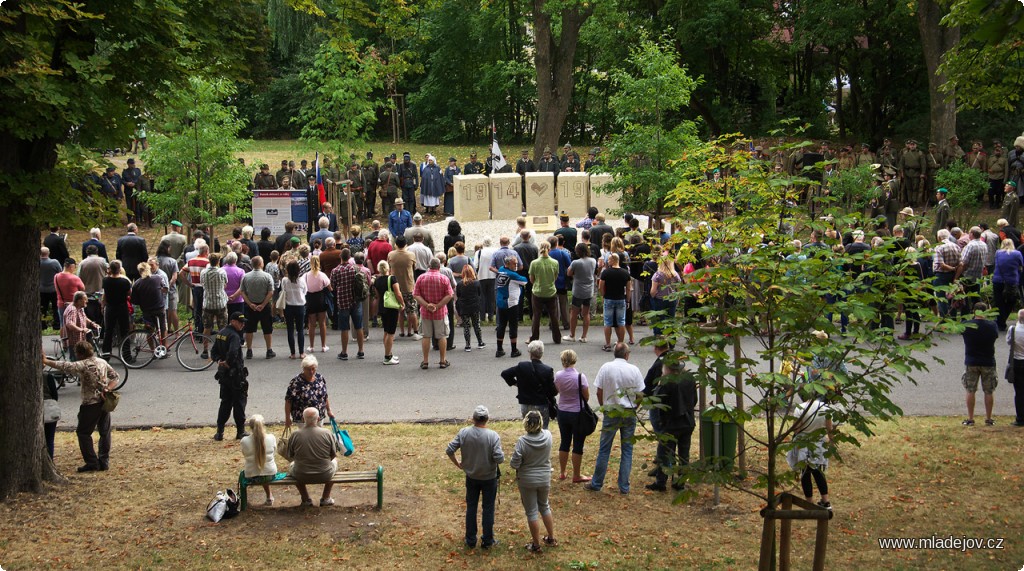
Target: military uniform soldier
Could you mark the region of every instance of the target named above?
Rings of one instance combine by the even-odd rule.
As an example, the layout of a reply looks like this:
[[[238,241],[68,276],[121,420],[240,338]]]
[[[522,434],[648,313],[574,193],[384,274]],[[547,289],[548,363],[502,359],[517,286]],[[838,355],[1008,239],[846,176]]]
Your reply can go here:
[[[359,219],[363,218],[364,213],[364,193],[365,185],[363,177],[363,173],[358,162],[352,161],[349,166],[349,170],[343,175],[343,180],[349,181],[349,186],[348,190],[352,196],[352,211],[353,217]]]
[[[277,189],[278,187],[277,179],[269,173],[269,166],[266,164],[262,164],[260,168],[260,172],[255,175],[254,182],[254,188],[260,190],[270,190]]]
[[[1009,226],[1014,228],[1018,228],[1019,216],[1019,208],[1020,202],[1017,193],[1016,183],[1013,180],[1004,185],[1004,198],[1001,213],[1001,217],[1007,221]]]
[[[287,160],[281,160],[281,168],[276,172],[275,177],[279,188],[283,186],[282,182],[286,177],[291,178],[291,174],[289,169]]]
[[[523,211],[526,211],[526,173],[531,172],[536,172],[537,170],[535,163],[529,156],[529,150],[525,149],[521,151],[521,156],[517,161],[515,169],[515,172],[520,175],[522,179],[521,188],[521,198]]]
[[[820,141],[819,152],[823,157],[823,161],[830,161],[834,159],[835,155],[831,149],[829,141]]]
[[[485,174],[485,165],[481,162],[477,160],[477,152],[471,152],[470,157],[470,162],[466,163],[462,172],[466,175],[475,174]]]
[[[884,137],[882,146],[876,154],[877,161],[884,167],[889,167],[894,169],[898,166],[896,153],[892,147],[892,140]]]
[[[958,136],[954,135],[949,138],[949,142],[945,146],[942,151],[943,168],[944,168],[957,161],[962,160],[965,155],[964,151],[959,145],[959,141]]]
[[[537,170],[540,172],[553,172],[557,181],[557,175],[560,170],[560,165],[557,159],[552,156],[552,152],[550,146],[545,146],[543,150],[543,155],[539,162]]]
[[[407,205],[410,215],[416,213],[416,202],[415,198],[416,190],[419,185],[419,169],[416,164],[411,161],[411,156],[409,152],[403,152],[403,162],[397,165],[396,170],[399,177],[403,202]]]
[[[993,149],[993,153],[987,158],[986,165],[986,170],[990,186],[989,191],[989,198],[990,208],[995,208],[996,201],[1000,192],[1004,187],[1007,168],[1007,160],[1003,153],[1002,146],[997,143]]]
[[[377,197],[377,187],[379,179],[379,167],[373,158],[373,153],[368,151],[361,167],[365,186],[364,218],[373,218],[375,215],[375,208]]]
[[[802,148],[796,148],[788,157],[785,166],[787,173],[792,176],[802,173],[804,165],[804,152]]]
[[[987,164],[988,154],[983,151],[983,144],[979,139],[972,142],[972,150],[966,154],[966,162],[969,168],[971,168],[987,174]]]
[[[837,168],[841,171],[851,170],[855,165],[855,158],[850,147],[843,147],[840,149]]]
[[[379,192],[382,202],[382,214],[387,214],[394,210],[394,202],[399,197],[400,187],[400,181],[392,158],[387,157],[379,175]]]
[[[583,166],[583,172],[591,172],[598,163],[597,154],[598,156],[598,148],[593,148],[588,154],[587,160],[585,162]]]
[[[324,162],[324,166],[321,172],[321,175],[326,188],[331,189],[341,180],[341,172],[338,167],[333,166],[331,158],[325,157]]]
[[[900,157],[898,170],[901,181],[901,202],[908,204],[916,200],[920,197],[923,202],[927,198],[921,194],[927,171],[927,162],[923,154],[918,148],[916,139],[907,139],[906,148]]]
[[[876,164],[875,155],[870,150],[870,146],[866,143],[862,143],[860,147],[860,151],[857,155],[855,161],[856,166]]]
[[[946,188],[939,188],[936,192],[936,199],[938,202],[935,211],[935,222],[933,230],[936,234],[939,230],[944,229],[949,218],[950,214],[950,206],[946,198],[948,191]]]
[[[579,156],[575,151],[570,151],[567,155],[565,160],[561,164],[561,172],[581,172],[582,167]]]

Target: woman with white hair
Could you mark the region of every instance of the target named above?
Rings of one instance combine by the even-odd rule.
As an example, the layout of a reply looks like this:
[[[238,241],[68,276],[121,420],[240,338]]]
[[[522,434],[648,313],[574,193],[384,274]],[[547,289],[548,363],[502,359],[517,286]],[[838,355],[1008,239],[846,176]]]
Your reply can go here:
[[[285,428],[291,427],[292,422],[302,422],[302,411],[308,408],[318,410],[321,424],[326,418],[334,419],[334,414],[330,403],[325,379],[318,371],[318,360],[312,355],[307,355],[301,362],[302,371],[290,381],[285,397]]]
[[[530,360],[520,362],[514,366],[502,371],[501,376],[509,386],[516,386],[518,390],[517,397],[524,419],[531,409],[542,415],[544,430],[548,427],[550,406],[558,392],[554,383],[554,372],[552,368],[541,361],[544,353],[544,343],[538,339],[530,342],[527,348]]]
[[[542,545],[555,546],[559,544],[554,537],[553,520],[548,499],[551,479],[551,466],[550,459],[552,440],[550,432],[542,427],[542,415],[537,410],[531,410],[526,414],[523,423],[526,433],[518,439],[509,465],[517,471],[517,480],[532,539],[525,547],[532,553],[542,553]],[[541,520],[547,533],[542,540],[540,536]]]
[[[267,433],[262,415],[254,414],[248,420],[249,435],[243,437],[240,443],[245,463],[244,477],[251,482],[261,484],[266,494],[265,506],[273,506],[274,499],[268,483],[275,479],[277,472],[275,453],[277,443],[274,435]]]
[[[225,292],[228,296],[227,311],[229,315],[235,312],[242,312],[244,309],[244,301],[242,297],[241,287],[241,282],[246,272],[237,265],[239,258],[237,252],[231,251],[225,255],[222,261],[222,268],[227,277],[227,282],[225,286]]]

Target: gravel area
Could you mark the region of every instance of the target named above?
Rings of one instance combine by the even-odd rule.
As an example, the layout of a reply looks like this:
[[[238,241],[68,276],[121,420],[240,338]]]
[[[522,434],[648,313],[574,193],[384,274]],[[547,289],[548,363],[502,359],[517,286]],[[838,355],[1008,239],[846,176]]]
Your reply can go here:
[[[460,222],[466,240],[467,250],[472,251],[474,244],[481,242],[486,238],[491,238],[492,246],[497,247],[499,238],[504,235],[511,238],[517,233],[517,226],[514,219],[508,220],[497,220]],[[431,232],[436,247],[441,248],[450,218],[440,222],[431,223],[424,226]],[[624,225],[621,218],[607,218],[606,222],[614,228],[620,227]],[[636,216],[640,220],[641,228],[646,228],[647,222],[647,216]],[[551,235],[551,231],[546,233],[539,233],[539,237],[543,239]],[[574,225],[579,219],[575,219],[570,222]]]

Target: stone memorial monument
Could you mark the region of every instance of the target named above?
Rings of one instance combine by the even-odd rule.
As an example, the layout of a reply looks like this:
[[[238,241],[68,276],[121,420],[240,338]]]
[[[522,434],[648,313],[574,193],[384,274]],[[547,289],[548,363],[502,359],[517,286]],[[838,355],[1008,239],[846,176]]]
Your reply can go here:
[[[520,175],[515,173],[495,173],[490,176],[489,182],[491,206],[491,219],[498,220],[513,220],[522,214],[522,206],[521,187],[522,179]]]
[[[526,196],[527,212],[529,216],[554,216],[556,212],[555,206],[556,196],[554,181],[554,174],[550,172],[532,172],[526,174]]]
[[[457,219],[463,222],[489,220],[490,205],[489,182],[487,177],[483,175],[456,175],[454,179],[454,214]]]
[[[564,211],[573,219],[580,219],[585,217],[588,206],[590,175],[583,172],[565,172],[559,174],[557,181],[557,202],[556,207],[559,212]]]
[[[590,182],[589,205],[598,209],[600,213],[607,215],[611,211],[617,211],[621,209],[620,199],[618,194],[607,194],[599,192],[598,189],[612,180],[611,175],[603,174],[596,174],[590,176]],[[622,216],[619,212],[615,217]]]

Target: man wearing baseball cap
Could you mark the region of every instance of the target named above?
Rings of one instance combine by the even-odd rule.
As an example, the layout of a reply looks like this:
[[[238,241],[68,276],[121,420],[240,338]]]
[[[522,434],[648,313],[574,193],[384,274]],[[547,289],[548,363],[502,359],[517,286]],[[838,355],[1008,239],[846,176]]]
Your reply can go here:
[[[1004,196],[1001,213],[1001,217],[1007,220],[1008,224],[1014,228],[1018,227],[1019,217],[1019,210],[1020,202],[1017,193],[1017,182],[1010,180],[1004,186]]]
[[[216,334],[214,344],[209,356],[218,364],[215,378],[220,384],[220,405],[217,418],[217,430],[213,439],[219,441],[223,440],[223,434],[227,420],[233,411],[236,428],[236,439],[240,439],[247,435],[244,429],[246,416],[245,411],[248,390],[247,371],[244,365],[242,350],[242,331],[245,326],[246,320],[244,313],[240,311],[230,313],[228,324]]]
[[[500,475],[499,465],[505,461],[499,434],[487,427],[489,412],[486,406],[478,405],[472,413],[473,426],[462,428],[446,448],[446,453],[453,464],[465,473],[466,496],[465,543],[470,549],[477,546],[477,507],[482,495],[483,501],[481,520],[483,531],[480,541],[481,548],[487,549],[499,543],[493,536],[494,513]],[[461,449],[461,461],[456,459],[455,452]]]

